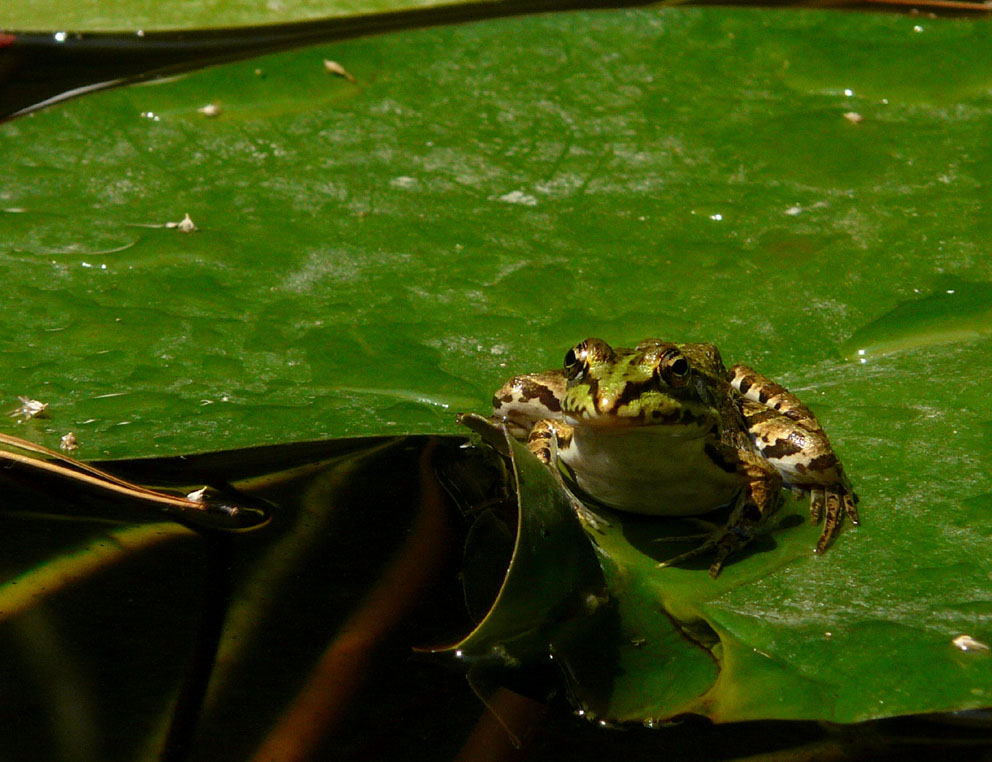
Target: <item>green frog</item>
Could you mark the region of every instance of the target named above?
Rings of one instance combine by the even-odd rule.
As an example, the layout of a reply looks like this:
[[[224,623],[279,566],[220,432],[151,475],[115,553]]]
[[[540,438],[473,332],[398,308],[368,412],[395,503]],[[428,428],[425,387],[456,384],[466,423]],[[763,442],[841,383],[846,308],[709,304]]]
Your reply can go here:
[[[710,575],[716,577],[728,556],[746,545],[781,504],[783,486],[809,495],[812,522],[825,522],[814,552],[822,553],[838,533],[844,517],[858,525],[857,499],[841,464],[815,416],[794,394],[743,364],[726,369],[716,346],[706,343],[676,343],[648,338],[633,348],[614,348],[599,338],[588,338],[566,352],[563,369],[518,376],[506,382],[493,397],[494,417],[560,478],[560,466],[577,496],[618,510],[661,516],[695,516],[730,504],[727,525],[703,536],[701,545],[662,564],[673,565],[704,553],[714,552]],[[579,515],[589,521],[589,511],[576,499]]]

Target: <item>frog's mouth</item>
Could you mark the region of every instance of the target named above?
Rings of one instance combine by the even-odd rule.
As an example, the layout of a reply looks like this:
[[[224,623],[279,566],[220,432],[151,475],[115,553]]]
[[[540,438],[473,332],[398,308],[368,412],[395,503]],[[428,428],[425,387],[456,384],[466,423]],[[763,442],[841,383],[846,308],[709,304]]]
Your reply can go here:
[[[670,436],[703,436],[712,430],[715,421],[709,411],[699,415],[688,409],[684,408],[670,413],[660,411],[640,412],[633,414],[590,415],[584,412],[576,414],[565,413],[565,422],[574,427],[587,427],[599,430],[628,430],[632,428],[651,430]]]

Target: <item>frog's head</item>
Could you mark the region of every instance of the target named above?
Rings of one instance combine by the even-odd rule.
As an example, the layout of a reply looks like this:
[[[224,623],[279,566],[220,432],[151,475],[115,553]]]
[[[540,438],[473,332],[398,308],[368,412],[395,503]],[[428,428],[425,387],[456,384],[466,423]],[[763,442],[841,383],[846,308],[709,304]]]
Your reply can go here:
[[[654,339],[643,341],[633,349],[613,348],[602,339],[588,338],[565,353],[564,366],[568,384],[562,402],[562,411],[566,421],[574,425],[604,427],[635,426],[660,426],[698,428],[711,426],[713,409],[700,399],[696,387],[692,382],[694,370],[689,358],[677,344]]]

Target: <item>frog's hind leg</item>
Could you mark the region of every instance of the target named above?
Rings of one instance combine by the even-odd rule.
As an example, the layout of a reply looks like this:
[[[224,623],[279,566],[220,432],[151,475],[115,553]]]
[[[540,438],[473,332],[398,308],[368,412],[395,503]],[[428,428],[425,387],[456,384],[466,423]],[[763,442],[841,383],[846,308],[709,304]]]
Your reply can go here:
[[[733,387],[748,399],[777,412],[808,431],[815,432],[822,432],[822,428],[811,410],[794,394],[784,387],[745,365],[734,365],[727,373],[727,379]]]
[[[810,522],[817,525],[823,520],[823,529],[814,551],[821,554],[838,534],[845,515],[855,527],[860,521],[856,505],[858,500],[840,462],[822,430],[809,430],[776,412],[750,400],[744,400],[741,407],[756,449],[781,472],[785,486],[802,493],[809,493]]]
[[[740,407],[755,448],[781,472],[786,487],[809,493],[811,522],[817,524],[824,519],[824,527],[815,549],[816,553],[822,553],[839,532],[844,516],[855,526],[860,523],[856,504],[858,500],[840,462],[820,424],[808,407],[791,392],[746,366],[738,365],[728,370],[728,381],[743,397]]]
[[[748,501],[743,491],[725,527],[707,535],[701,536],[693,535],[674,538],[662,538],[666,540],[687,540],[697,538],[704,540],[699,546],[658,564],[659,568],[678,565],[704,554],[714,553],[714,558],[709,568],[709,575],[714,578],[718,576],[726,559],[735,552],[745,546],[752,538],[757,527],[761,522],[756,517],[753,504],[749,507]]]
[[[766,461],[752,454],[743,452],[738,454],[741,460],[740,467],[748,479],[748,486],[738,494],[726,526],[709,535],[701,545],[687,552],[661,563],[660,567],[677,565],[700,555],[714,551],[715,557],[709,569],[710,577],[718,577],[726,558],[746,545],[765,522],[778,508],[782,499],[782,479],[778,472]]]

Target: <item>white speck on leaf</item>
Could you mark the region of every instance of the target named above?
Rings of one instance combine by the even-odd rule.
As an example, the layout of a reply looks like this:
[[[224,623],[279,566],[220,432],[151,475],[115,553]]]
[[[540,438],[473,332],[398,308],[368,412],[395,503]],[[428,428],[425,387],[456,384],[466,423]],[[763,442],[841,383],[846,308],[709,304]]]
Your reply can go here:
[[[539,203],[536,198],[519,190],[514,190],[498,197],[498,200],[506,203],[530,206],[535,206]]]
[[[181,221],[177,222],[166,222],[165,227],[170,229],[174,228],[184,233],[190,233],[195,231],[198,229],[188,213],[186,213]]]
[[[971,637],[971,636],[962,634],[954,638],[952,642],[957,648],[963,651],[988,652],[991,648],[986,644]]]
[[[187,499],[194,502],[200,503],[204,502],[209,488],[205,486],[197,490],[192,491],[186,495]]]
[[[18,396],[21,406],[8,413],[9,417],[20,418],[25,421],[35,418],[42,418],[47,417],[47,413],[48,403],[44,403],[25,396]]]
[[[324,59],[323,63],[325,71],[332,75],[341,77],[353,84],[357,81],[354,76],[350,73],[339,63],[328,59]]]

